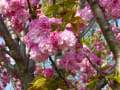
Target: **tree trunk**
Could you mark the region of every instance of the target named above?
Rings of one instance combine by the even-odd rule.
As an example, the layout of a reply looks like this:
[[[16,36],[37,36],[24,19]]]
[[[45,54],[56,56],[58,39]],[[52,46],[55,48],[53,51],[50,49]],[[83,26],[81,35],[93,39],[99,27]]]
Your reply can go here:
[[[29,87],[31,87],[31,84],[28,84],[33,81],[34,77],[33,73],[26,72],[22,74],[20,78],[22,89],[23,90],[28,90]]]
[[[31,82],[32,82],[34,78],[34,75],[35,63],[32,59],[31,61],[30,59],[28,69],[26,70],[24,69],[23,73],[22,70],[18,72],[18,74],[19,72],[18,77],[21,83],[22,89],[23,90],[29,90],[27,89],[31,87],[30,81]],[[25,67],[25,66],[24,65],[24,67]]]

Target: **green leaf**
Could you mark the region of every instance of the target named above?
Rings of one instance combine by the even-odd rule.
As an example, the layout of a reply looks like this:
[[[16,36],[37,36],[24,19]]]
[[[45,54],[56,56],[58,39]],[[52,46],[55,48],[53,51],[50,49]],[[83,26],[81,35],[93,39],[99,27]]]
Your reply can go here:
[[[71,19],[71,23],[73,23],[74,24],[79,22],[80,23],[86,24],[88,23],[84,21],[81,17],[77,16]]]
[[[38,79],[43,78],[45,78],[43,76],[39,75],[37,77],[36,76],[32,82],[30,82],[30,84],[34,84]]]
[[[61,18],[61,15],[64,15],[60,13],[64,11],[73,11],[72,10],[72,9],[76,3],[74,2],[77,0],[66,0],[62,1],[58,1],[60,2],[56,1],[56,5],[51,5],[47,7],[43,10],[45,15],[47,15],[49,18],[51,14],[52,16],[54,12],[55,13],[57,17]],[[69,3],[68,4],[68,2],[69,2]],[[69,12],[67,12],[67,13],[68,13]]]
[[[47,81],[43,87],[42,86],[43,90],[45,89],[43,88],[48,88],[48,90],[56,90],[57,88],[61,88],[63,90],[69,90],[67,89],[66,88],[66,87],[64,83],[61,79],[54,77],[50,78],[52,79],[47,80]]]
[[[49,6],[46,11],[45,14],[46,15],[53,14],[53,12],[58,11],[59,7],[58,5],[53,5],[55,6]]]
[[[93,90],[95,86],[98,81],[98,79],[94,79],[96,80],[91,80],[86,86],[90,89],[88,90]]]
[[[33,86],[38,88],[39,87],[43,86],[45,84],[46,80],[46,78],[41,78],[37,80],[36,80],[34,84],[33,85]]]
[[[117,81],[120,85],[120,74],[117,78]]]
[[[62,17],[64,21],[64,22],[68,22],[69,23],[72,15],[73,13],[73,11],[69,11],[65,14],[62,14],[61,18]]]
[[[115,78],[113,77],[115,76],[113,72],[111,75],[105,77],[108,79],[110,79]]]
[[[60,24],[52,24],[51,27],[52,27],[52,31],[55,31],[56,30],[59,25],[60,27]]]
[[[62,27],[57,31],[64,31],[64,30],[66,27],[67,23],[65,22],[63,22],[60,26]]]
[[[107,64],[109,65],[106,65],[100,69],[100,72],[104,71],[111,67],[111,65]]]
[[[93,76],[92,76],[87,79],[89,80],[93,80],[97,78]]]

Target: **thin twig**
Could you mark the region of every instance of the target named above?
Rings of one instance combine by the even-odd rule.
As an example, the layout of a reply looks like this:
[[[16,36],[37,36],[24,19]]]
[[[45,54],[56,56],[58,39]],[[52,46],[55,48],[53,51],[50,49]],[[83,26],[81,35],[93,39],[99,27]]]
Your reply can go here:
[[[94,19],[90,22],[86,28],[86,30],[85,30],[81,33],[79,35],[79,39],[83,37],[92,27],[96,19],[97,18],[92,18]]]
[[[27,0],[28,8],[29,8],[29,12],[31,16],[32,20],[33,19],[35,18],[33,13],[32,10],[31,5],[29,0]]]
[[[95,70],[99,73],[100,73],[100,72],[98,68],[95,64],[93,64],[89,57],[86,55],[86,59],[87,58],[89,62]]]
[[[105,86],[107,83],[107,81],[104,75],[105,74],[103,74],[100,72],[98,67],[94,64],[92,62],[88,56],[86,54],[86,58],[87,58],[89,62],[92,66],[97,72],[97,74],[98,72],[101,78],[101,81],[95,84],[97,85],[94,87],[94,90],[101,90],[101,88]]]
[[[11,56],[10,52],[6,50],[6,49],[1,46],[0,45],[0,49],[10,56]]]

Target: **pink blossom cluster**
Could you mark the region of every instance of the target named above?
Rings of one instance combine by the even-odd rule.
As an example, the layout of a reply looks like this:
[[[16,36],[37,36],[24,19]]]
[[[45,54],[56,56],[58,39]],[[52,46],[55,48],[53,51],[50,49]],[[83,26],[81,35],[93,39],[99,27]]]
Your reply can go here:
[[[97,38],[96,37],[93,43],[94,48],[96,49],[95,53],[100,55],[98,56],[102,59],[104,59],[105,58],[107,54],[107,50],[105,48],[106,44],[105,46],[105,41],[101,40],[100,40]]]
[[[50,33],[51,29],[51,24],[48,18],[42,14],[39,17],[39,19],[32,20],[29,25],[29,32],[24,36],[24,40],[27,46],[27,47],[31,49],[30,52],[31,59],[37,60],[39,61],[43,61],[47,59],[49,55],[50,56],[53,55],[57,53],[58,48],[64,50],[64,51],[69,49],[73,47],[75,45],[76,41],[76,37],[73,32],[66,30],[59,32],[55,31]]]
[[[119,42],[120,40],[120,31],[119,33],[120,27],[117,27],[115,23],[113,23],[111,24],[112,30],[114,33],[114,35]]]
[[[35,77],[39,75],[44,75],[44,77],[51,78],[53,75],[54,70],[51,68],[40,67],[39,63],[38,65],[37,63],[35,66]]]
[[[79,88],[77,89],[79,90],[89,90],[89,88],[81,87]]]
[[[22,82],[18,81],[16,82],[16,86],[18,90],[22,90],[21,87],[21,83]]]
[[[84,20],[84,21],[89,23],[94,17],[94,15],[89,5],[87,3],[86,6],[82,9],[78,11],[77,12],[75,16],[78,16]],[[85,30],[86,26],[86,25],[82,23],[78,23],[79,28],[79,32],[83,30]],[[67,27],[71,30],[73,30],[72,25],[68,24]]]
[[[73,74],[75,74],[79,71],[81,71],[85,74],[83,75],[82,76],[81,74],[80,79],[85,83],[89,82],[88,77],[95,75],[96,75],[96,73],[92,66],[91,65],[86,57],[86,55],[87,55],[93,64],[98,65],[98,66],[102,64],[102,59],[96,56],[96,54],[87,47],[85,45],[82,49],[80,45],[79,44],[79,47],[77,46],[78,47],[77,50],[72,49],[71,51],[66,53],[62,59],[62,60],[59,61],[60,66],[64,67],[65,69],[65,70],[73,72]]]
[[[45,68],[44,75],[45,77],[50,78],[53,76],[53,69],[51,68],[47,68],[46,70]]]
[[[35,77],[39,75],[43,75],[44,74],[43,70],[44,72],[44,67],[40,67],[40,65],[39,64],[35,64],[35,69],[34,74],[35,72]]]
[[[84,21],[89,22],[93,19],[94,15],[89,5],[87,4],[85,7],[76,13],[76,16],[80,16]]]
[[[62,23],[62,19],[52,18],[49,19],[49,20],[51,24],[61,24]]]
[[[80,70],[80,64],[82,60],[79,59],[78,61],[76,55],[77,57],[77,55],[75,51],[74,50],[70,50],[72,51],[66,53],[62,59],[62,60],[59,61],[60,66],[64,67],[67,71],[69,70],[73,72],[74,73],[75,72],[76,74],[76,71]],[[81,58],[82,58],[82,57],[81,56]]]
[[[19,33],[23,30],[25,29],[26,21],[28,21],[30,16],[28,12],[24,9],[20,9],[16,11],[14,15],[13,15],[11,19],[12,25],[12,26],[17,33]]]
[[[0,76],[0,80],[2,84],[0,87],[1,87],[1,88],[0,89],[0,90],[4,90],[2,89],[1,89],[2,88],[5,88],[10,81],[9,76],[8,78],[7,72],[3,66],[0,66],[0,74],[1,72]]]
[[[120,41],[120,33],[118,33],[116,37],[116,39]]]
[[[118,41],[120,41],[120,31],[119,33],[120,28],[115,25],[116,24],[111,24],[112,30],[113,31],[115,36]]]
[[[116,19],[120,18],[120,0],[99,0],[99,3],[100,5],[103,9],[105,13],[108,18],[112,18]]]
[[[23,8],[28,8],[27,1],[28,0],[2,0],[0,1],[0,5],[1,9],[0,7],[0,13],[5,14],[11,14],[17,11],[18,9]],[[31,7],[32,7],[36,6],[39,2],[41,0],[30,0],[30,3]]]
[[[1,0],[0,3],[0,13],[5,14],[7,12],[8,4],[7,0]]]
[[[99,51],[97,52],[102,51],[103,48],[104,50],[105,46],[104,48],[105,44],[106,43],[102,42],[96,38],[95,39],[93,43],[94,46],[96,46],[96,51]]]
[[[15,33],[19,33],[26,28],[25,27],[25,26],[30,17],[30,16],[26,8],[28,8],[27,1],[28,0],[1,0],[0,3],[0,13],[7,17],[9,17],[11,20],[13,29],[17,32]],[[39,2],[41,0],[30,0],[31,7],[32,7],[36,6]]]
[[[84,48],[84,52],[85,50],[86,54],[90,59],[93,63],[93,64],[100,65],[102,64],[102,58],[98,57],[94,51],[93,51],[85,45],[83,46]]]
[[[61,49],[65,51],[74,46],[76,42],[76,37],[73,32],[69,31],[67,29],[65,30],[64,31],[59,33],[59,38],[60,36],[59,41],[58,43],[60,48]]]
[[[32,20],[29,25],[29,33],[28,31],[27,35],[24,36],[24,40],[27,46],[27,47],[31,49],[30,54],[32,59],[37,60],[43,61],[44,60],[48,58],[48,55],[42,52],[44,52],[44,50],[41,50],[40,52],[39,48],[40,47],[38,46],[42,47],[41,43],[40,46],[39,43],[44,41],[46,38],[46,42],[47,41],[49,33],[50,28],[51,30],[50,26],[49,19],[46,17],[42,15],[39,19]],[[46,47],[50,47],[48,46],[50,45],[46,46]],[[44,46],[44,43],[43,44]]]
[[[79,17],[83,19],[84,21],[89,23],[94,17],[94,15],[89,5],[87,3],[86,6],[82,9],[78,11],[77,12],[75,16],[75,17]],[[77,23],[79,27],[79,31],[77,32],[83,31],[81,30],[85,30],[86,26],[85,24],[81,23]],[[73,31],[73,28],[71,23],[68,23],[66,26],[67,29],[71,31]]]
[[[29,0],[31,5],[31,7],[33,7],[37,5],[40,1],[41,0]],[[20,0],[20,3],[26,8],[28,8],[28,5],[27,0]]]
[[[83,73],[83,75],[80,75],[80,81],[81,79],[83,83],[87,83],[91,80],[88,80],[89,77],[97,75],[96,74],[96,72],[94,68],[92,67],[87,58],[86,59],[85,57],[81,63],[81,68],[80,69]]]

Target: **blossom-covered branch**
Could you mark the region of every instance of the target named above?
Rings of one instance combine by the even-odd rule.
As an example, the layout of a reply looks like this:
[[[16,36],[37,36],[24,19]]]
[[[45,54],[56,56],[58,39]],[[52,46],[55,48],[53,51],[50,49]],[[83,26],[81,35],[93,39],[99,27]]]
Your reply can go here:
[[[4,63],[0,65],[3,65],[7,70],[7,72],[10,79],[12,83],[14,90],[17,90],[16,84],[14,80],[13,79],[12,74],[11,76],[11,72],[15,73],[17,73],[15,69],[17,69],[13,67],[15,66],[13,66],[9,63],[7,61],[4,55],[4,54],[3,50],[2,52],[0,48],[0,52],[1,58],[3,62]],[[16,75],[17,75],[18,74],[16,74]]]
[[[118,42],[118,41],[115,37],[114,35],[111,27],[106,19],[104,14],[98,3],[98,0],[87,0],[91,7],[94,14],[95,14],[96,18],[97,21],[100,26],[100,27],[107,42],[110,48],[110,49],[113,53],[116,58],[118,55],[120,55],[119,48],[120,50],[120,42]]]
[[[111,27],[106,19],[105,14],[104,14],[102,9],[100,7],[98,3],[100,1],[96,0],[87,0],[89,4],[90,5],[93,12],[100,27],[106,40],[108,44],[110,49],[112,52],[117,63],[117,67],[119,71],[118,71],[120,75],[120,43],[116,38],[114,35],[114,34]],[[104,84],[105,80],[103,80],[103,84],[96,84],[96,86],[98,89],[100,85],[101,88],[102,85],[106,85]]]

